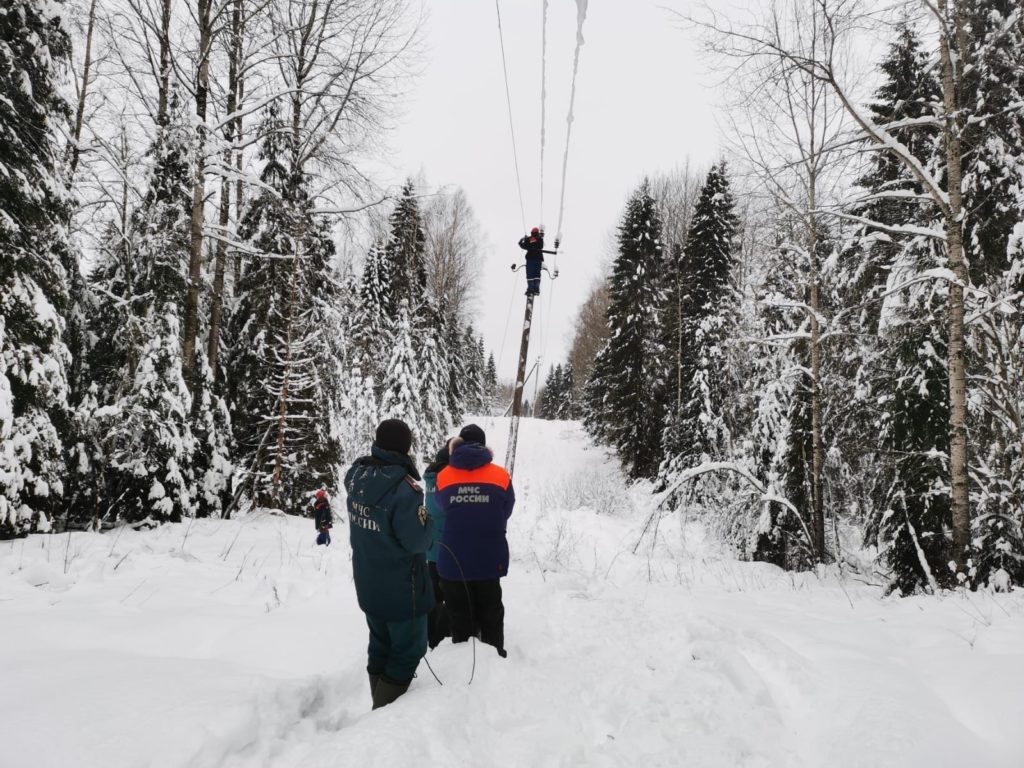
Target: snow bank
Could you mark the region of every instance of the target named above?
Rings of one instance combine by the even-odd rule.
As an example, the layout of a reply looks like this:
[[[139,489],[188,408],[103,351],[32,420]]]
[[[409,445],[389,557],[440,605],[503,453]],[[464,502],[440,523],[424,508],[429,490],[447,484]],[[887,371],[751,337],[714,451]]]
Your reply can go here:
[[[344,525],[329,549],[315,547],[312,522],[258,514],[235,521],[196,521],[145,532],[37,536],[0,544],[0,764],[6,768],[153,766],[406,766],[411,762],[457,766],[865,766],[1019,766],[1024,747],[1024,598],[1019,594],[882,599],[878,587],[733,560],[693,522],[675,515],[650,526],[647,489],[627,489],[614,463],[574,423],[523,421],[515,482],[519,503],[509,526],[514,561],[505,585],[509,658],[503,661],[486,646],[444,644],[427,657],[442,687],[424,664],[408,695],[391,707],[371,714],[365,671],[366,628],[355,601]],[[494,445],[504,444],[506,420],[481,420]]]

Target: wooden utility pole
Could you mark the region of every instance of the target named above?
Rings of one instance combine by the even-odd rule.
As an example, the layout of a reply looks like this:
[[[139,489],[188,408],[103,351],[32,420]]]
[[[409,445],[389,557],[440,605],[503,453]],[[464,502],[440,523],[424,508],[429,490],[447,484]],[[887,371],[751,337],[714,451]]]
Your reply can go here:
[[[511,478],[514,472],[515,457],[527,368],[529,345],[534,301],[536,294],[528,293],[524,317],[516,382],[513,399],[511,426],[505,460],[506,468]]]

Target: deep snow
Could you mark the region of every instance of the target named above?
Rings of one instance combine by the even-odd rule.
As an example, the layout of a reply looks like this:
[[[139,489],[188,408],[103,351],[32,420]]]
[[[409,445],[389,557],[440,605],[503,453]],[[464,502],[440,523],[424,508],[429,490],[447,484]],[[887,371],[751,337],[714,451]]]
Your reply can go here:
[[[509,531],[514,563],[505,582],[508,660],[482,645],[472,646],[445,644],[427,656],[443,687],[423,664],[409,694],[391,707],[372,714],[364,671],[366,629],[354,598],[345,525],[337,525],[332,548],[315,547],[312,521],[258,513],[236,521],[199,521],[142,532],[40,536],[0,543],[0,767],[9,768],[152,766],[621,766],[993,767],[1020,768],[1024,754],[1024,595],[975,594],[883,600],[880,588],[830,574],[787,574],[767,565],[733,561],[681,515],[662,519],[654,546],[650,533],[636,546],[649,514],[644,489],[627,490],[614,464],[573,423],[522,421],[515,483],[519,500]],[[495,446],[503,444],[508,422],[491,419],[484,423]]]

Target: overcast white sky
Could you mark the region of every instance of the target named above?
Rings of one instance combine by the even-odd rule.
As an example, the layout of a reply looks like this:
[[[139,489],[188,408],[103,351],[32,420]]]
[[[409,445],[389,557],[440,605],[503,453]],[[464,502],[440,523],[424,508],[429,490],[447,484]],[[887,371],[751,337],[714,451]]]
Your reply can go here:
[[[712,107],[717,96],[706,86],[712,82],[692,33],[683,29],[670,9],[685,10],[689,0],[590,0],[584,31],[568,174],[559,281],[542,286],[541,334],[535,325],[530,358],[546,350],[542,370],[566,358],[576,311],[600,273],[610,234],[617,224],[626,199],[645,174],[683,165],[688,158],[700,168],[711,164],[721,151]],[[510,264],[521,257],[516,242],[523,232],[515,179],[494,0],[425,0],[428,16],[423,30],[424,58],[401,123],[389,142],[393,148],[394,182],[422,172],[430,186],[463,186],[485,235],[476,323],[499,362],[499,376],[513,379],[524,304],[525,277],[511,274]],[[540,170],[541,0],[502,0],[501,7],[528,228],[544,222],[550,243],[556,226],[577,11],[576,0],[549,0],[547,75],[547,131],[543,212],[540,208]],[[510,306],[512,319],[503,337]]]

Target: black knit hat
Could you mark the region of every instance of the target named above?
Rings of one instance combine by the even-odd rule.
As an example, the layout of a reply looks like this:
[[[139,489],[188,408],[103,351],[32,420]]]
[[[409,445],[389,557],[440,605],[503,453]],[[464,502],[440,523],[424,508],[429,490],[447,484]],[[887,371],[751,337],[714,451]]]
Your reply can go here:
[[[437,464],[447,465],[450,460],[449,441],[446,441],[444,445],[435,455],[433,462]]]
[[[448,441],[446,441],[444,445],[436,454],[432,462],[427,466],[426,471],[429,472],[437,473],[449,465],[450,455]]]
[[[376,429],[375,444],[382,449],[408,455],[412,446],[412,434],[408,424],[398,419],[388,419],[381,422]]]
[[[486,445],[486,436],[482,428],[475,424],[471,424],[466,426],[460,431],[459,436],[465,443],[477,443],[482,445]]]

